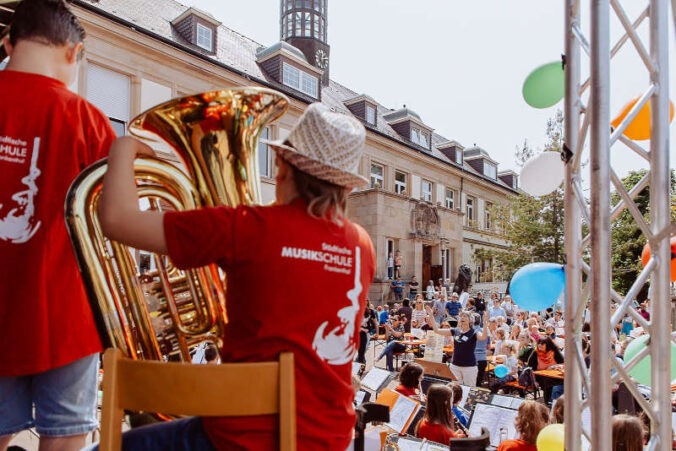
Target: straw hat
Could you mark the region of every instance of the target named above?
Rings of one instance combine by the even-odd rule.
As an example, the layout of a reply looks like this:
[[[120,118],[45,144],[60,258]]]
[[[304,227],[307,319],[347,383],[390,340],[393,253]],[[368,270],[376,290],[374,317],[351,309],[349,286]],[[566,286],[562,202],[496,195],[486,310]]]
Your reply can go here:
[[[336,185],[350,188],[366,184],[368,180],[358,174],[358,169],[365,142],[365,130],[362,124],[356,119],[347,115],[333,112],[325,106],[319,103],[312,103],[304,112],[286,140],[274,141],[260,140],[272,147],[281,158],[301,171],[325,181]]]

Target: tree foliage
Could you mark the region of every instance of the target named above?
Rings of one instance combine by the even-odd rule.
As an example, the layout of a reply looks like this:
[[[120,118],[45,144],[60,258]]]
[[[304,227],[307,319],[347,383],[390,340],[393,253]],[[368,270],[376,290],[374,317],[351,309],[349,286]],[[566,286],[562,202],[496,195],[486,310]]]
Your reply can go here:
[[[560,188],[549,195],[536,198],[524,193],[509,198],[507,204],[494,206],[492,213],[498,228],[502,230],[509,245],[508,250],[479,249],[475,251],[475,259],[493,259],[495,269],[502,271],[504,277],[509,278],[514,271],[530,262],[554,262],[563,263],[564,209],[564,190]],[[560,152],[563,144],[563,114],[559,110],[554,117],[548,120],[546,129],[547,139],[543,151]],[[517,146],[515,154],[517,164],[522,167],[535,153],[525,140],[523,146]]]
[[[647,240],[629,210],[625,209],[611,225],[611,259],[613,275],[613,287],[620,295],[625,295],[637,277],[642,268],[640,255]],[[645,187],[633,200],[646,222],[650,223],[649,186]],[[645,175],[648,171],[642,170],[632,171],[621,180],[626,191],[630,191]],[[672,222],[676,217],[674,195],[676,184],[676,177],[672,169],[671,174],[671,216]],[[622,199],[616,191],[611,194],[611,202],[613,206],[618,204]],[[641,300],[647,296],[647,283],[638,295]]]

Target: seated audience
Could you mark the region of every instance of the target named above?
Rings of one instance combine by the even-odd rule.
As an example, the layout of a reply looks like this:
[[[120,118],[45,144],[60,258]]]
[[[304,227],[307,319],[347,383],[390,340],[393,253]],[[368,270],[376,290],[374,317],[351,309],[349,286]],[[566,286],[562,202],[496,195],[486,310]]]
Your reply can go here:
[[[539,433],[549,422],[549,411],[544,405],[535,401],[526,400],[519,406],[517,416],[515,422],[515,427],[521,438],[502,441],[498,447],[497,451],[537,451],[536,442]]]
[[[516,341],[518,341],[522,330],[522,328],[519,324],[515,323],[511,326],[511,327],[509,335],[509,340]]]
[[[450,443],[450,438],[464,437],[463,433],[455,428],[452,406],[453,393],[452,389],[444,385],[438,384],[434,384],[428,389],[426,410],[423,418],[416,427],[416,437],[447,445]]]
[[[400,385],[395,388],[395,391],[403,395],[420,401],[424,401],[424,395],[421,389],[420,384],[423,378],[424,369],[420,364],[411,362],[403,366],[399,373],[399,379]]]
[[[520,333],[519,338],[519,346],[517,356],[520,361],[524,364],[527,364],[529,358],[535,347],[534,344],[535,343],[530,334],[525,330]]]
[[[518,359],[516,355],[515,347],[513,343],[508,341],[502,344],[503,358],[503,363],[508,369],[508,373],[506,376],[497,378],[491,384],[491,390],[494,394],[507,383],[517,380],[518,374]]]
[[[535,371],[543,370],[560,369],[564,362],[563,356],[559,350],[550,338],[545,337],[538,340],[535,352],[532,352],[528,360],[528,366]],[[540,385],[544,388],[544,399],[545,403],[549,403],[551,396],[552,387],[551,382],[542,376],[536,374],[536,379]]]
[[[392,324],[385,323],[388,344],[383,350],[377,360],[381,360],[383,356],[386,356],[387,369],[390,371],[394,371],[393,360],[395,353],[400,353],[404,352],[406,348],[405,345],[396,341],[403,339],[405,331],[403,322],[401,320],[403,316],[392,316]]]
[[[427,325],[426,319],[428,314],[424,309],[423,300],[415,301],[415,307],[412,313],[412,320],[411,324],[412,328],[422,328]]]

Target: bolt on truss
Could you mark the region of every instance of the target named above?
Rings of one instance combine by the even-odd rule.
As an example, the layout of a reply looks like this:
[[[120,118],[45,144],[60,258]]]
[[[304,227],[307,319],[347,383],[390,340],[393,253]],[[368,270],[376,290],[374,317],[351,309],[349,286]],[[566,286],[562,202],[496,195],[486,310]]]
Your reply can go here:
[[[565,144],[562,156],[566,162],[565,192],[566,304],[565,334],[566,338],[565,419],[565,449],[578,450],[584,444],[595,450],[611,449],[611,387],[622,382],[651,420],[649,450],[670,450],[672,442],[670,380],[670,345],[675,339],[670,330],[671,309],[670,288],[670,236],[676,234],[676,224],[670,223],[669,116],[668,68],[669,0],[649,0],[641,14],[631,22],[619,0],[590,0],[590,40],[585,37],[580,25],[580,0],[565,0],[566,80],[565,109]],[[650,244],[651,258],[624,297],[612,290],[611,255],[611,224],[625,209],[630,213]],[[610,125],[610,67],[612,59],[624,45],[632,45],[650,77],[643,94],[621,123],[613,130]],[[610,341],[611,331],[621,320],[628,313],[650,336],[647,347],[632,359],[623,363],[614,356]],[[626,190],[611,165],[610,152],[627,151],[617,147],[618,141],[646,160],[650,169],[647,174],[632,190]],[[651,137],[649,150],[622,134],[644,105],[649,102],[651,111]],[[642,396],[636,383],[629,375],[632,368],[645,356],[651,356],[651,395],[649,401]],[[651,321],[645,320],[633,307],[634,298],[648,281],[651,285]],[[581,329],[587,301],[591,301],[591,365],[587,370]],[[581,157],[588,141],[590,156],[590,200],[584,197],[581,185]],[[650,219],[646,222],[633,198],[649,185]],[[610,48],[610,13],[616,15],[624,30],[623,36]],[[649,46],[645,46],[636,29],[646,20],[650,23]],[[590,77],[581,81],[581,58],[589,57]],[[583,426],[582,418],[586,412],[591,412],[591,429]],[[614,207],[610,201],[611,186],[621,199]],[[589,235],[582,237],[582,221],[588,226]],[[582,99],[589,88],[588,103]],[[616,308],[611,316],[611,304]],[[676,11],[676,0],[671,1]]]

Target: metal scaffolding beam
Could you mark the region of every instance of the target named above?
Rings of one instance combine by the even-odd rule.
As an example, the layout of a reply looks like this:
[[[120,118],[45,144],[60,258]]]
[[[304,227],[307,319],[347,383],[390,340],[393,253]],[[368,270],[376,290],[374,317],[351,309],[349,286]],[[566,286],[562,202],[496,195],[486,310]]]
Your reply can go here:
[[[649,0],[647,7],[632,23],[618,0],[590,0],[590,40],[585,37],[580,26],[581,7],[579,0],[565,0],[566,81],[564,157],[566,161],[565,197],[566,219],[566,365],[565,398],[566,449],[578,449],[587,439],[592,450],[610,449],[612,439],[608,421],[611,410],[611,383],[624,383],[635,397],[642,396],[628,373],[641,358],[651,356],[652,374],[650,402],[639,400],[651,421],[650,450],[671,450],[670,350],[671,342],[670,257],[669,237],[676,228],[670,223],[668,50],[669,28],[669,0]],[[624,298],[611,288],[611,224],[625,208],[630,213],[646,236],[652,249],[651,259]],[[611,60],[622,45],[633,45],[637,52],[637,66],[644,66],[651,80],[639,102],[615,130],[610,129],[610,109]],[[610,347],[610,332],[626,313],[637,319],[650,335],[649,347],[628,362],[616,362]],[[611,167],[610,152],[628,151],[614,147],[619,142],[649,161],[649,174],[635,188],[627,192]],[[651,102],[651,142],[649,153],[622,133],[644,103]],[[581,330],[584,306],[591,300],[591,369],[587,371],[584,361]],[[651,321],[645,322],[633,308],[632,301],[641,288],[649,279],[651,284]],[[590,202],[582,196],[580,166],[589,129]],[[633,199],[649,183],[650,207],[650,223],[645,223]],[[610,43],[610,17],[614,12],[626,32],[611,50]],[[650,30],[648,51],[636,30],[647,17]],[[590,77],[581,84],[582,48],[589,57]],[[582,425],[582,412],[587,406],[591,409],[591,431],[585,431]],[[610,203],[611,182],[621,197],[621,203],[612,207]],[[590,233],[582,238],[582,217],[587,223]],[[588,106],[584,107],[583,94],[590,87]],[[591,289],[582,285],[585,272]],[[613,302],[618,309],[611,318],[610,309]],[[611,378],[611,366],[617,373]],[[582,257],[590,258],[588,265]]]

